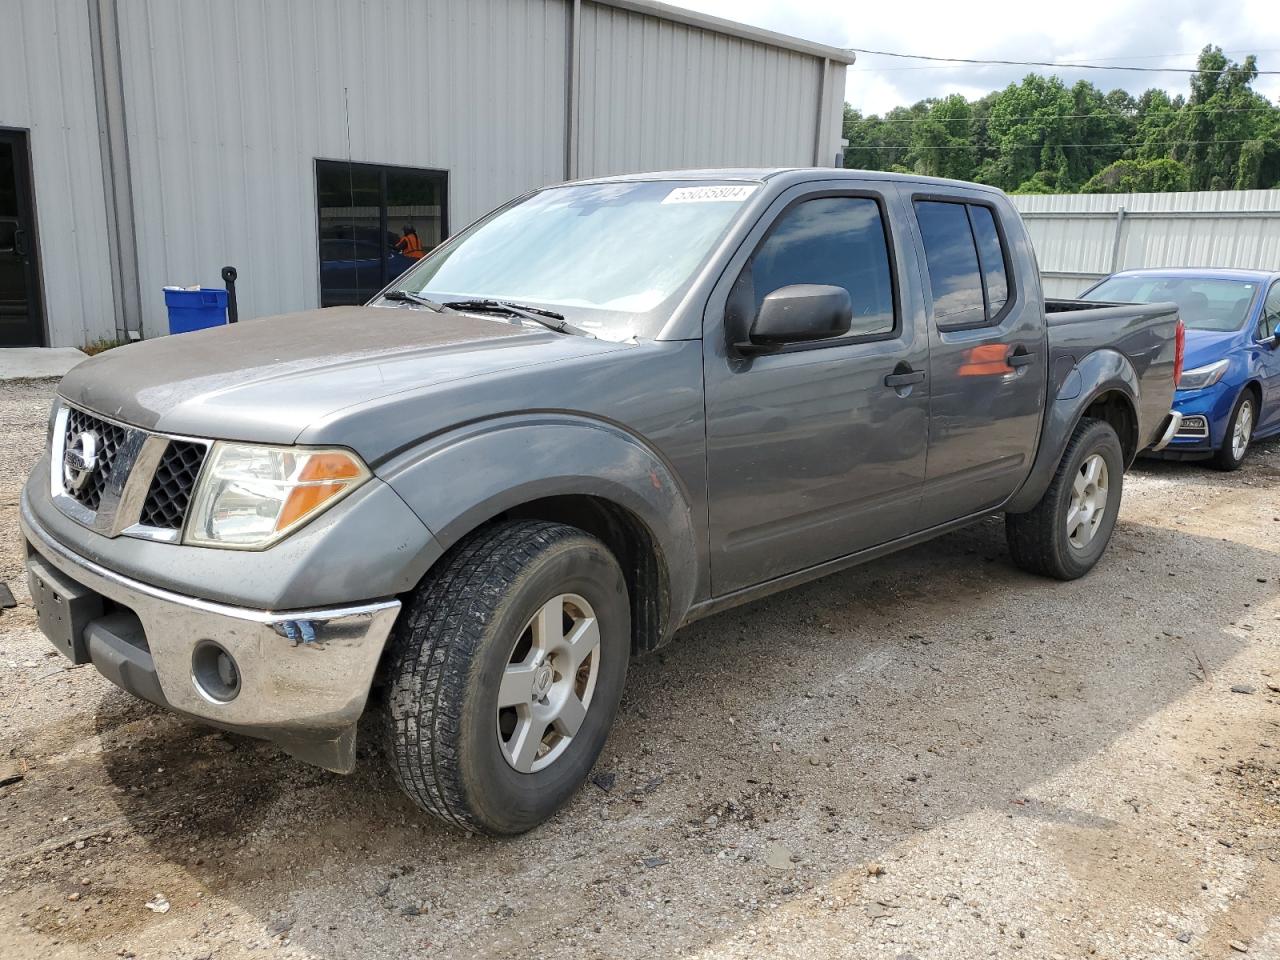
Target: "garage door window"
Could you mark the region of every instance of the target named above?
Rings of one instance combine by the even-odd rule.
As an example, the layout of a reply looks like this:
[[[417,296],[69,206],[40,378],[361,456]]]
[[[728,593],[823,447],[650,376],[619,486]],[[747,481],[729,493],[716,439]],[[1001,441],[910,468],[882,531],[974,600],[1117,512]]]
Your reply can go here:
[[[320,298],[321,306],[363,304],[447,237],[447,174],[442,171],[316,160],[319,248]]]

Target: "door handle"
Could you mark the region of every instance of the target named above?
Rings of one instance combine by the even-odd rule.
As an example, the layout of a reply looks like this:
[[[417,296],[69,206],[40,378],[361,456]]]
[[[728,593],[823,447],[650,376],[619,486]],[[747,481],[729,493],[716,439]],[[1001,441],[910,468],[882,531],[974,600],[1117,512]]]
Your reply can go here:
[[[908,372],[888,374],[884,379],[884,384],[888,387],[895,388],[899,388],[913,385],[924,381],[926,377],[925,371],[912,371]]]
[[[20,257],[26,257],[28,252],[26,242],[26,231],[22,229],[16,229],[13,235],[13,250],[16,255]]]
[[[1035,359],[1034,354],[1028,352],[1025,348],[1020,346],[1006,358],[1006,363],[1013,368],[1018,368],[1030,365]]]

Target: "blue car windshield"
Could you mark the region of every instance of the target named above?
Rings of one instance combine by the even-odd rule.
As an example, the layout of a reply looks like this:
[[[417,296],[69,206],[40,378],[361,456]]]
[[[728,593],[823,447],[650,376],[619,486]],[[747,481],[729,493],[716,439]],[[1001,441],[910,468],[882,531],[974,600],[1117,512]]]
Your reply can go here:
[[[665,180],[571,185],[546,189],[490,215],[426,258],[394,287],[441,302],[475,299],[507,300],[557,311],[576,325],[608,340],[655,335],[750,195],[759,187],[757,183]]]
[[[1177,303],[1184,324],[1190,329],[1224,332],[1241,330],[1260,285],[1256,282],[1242,280],[1186,278],[1141,275],[1111,277],[1083,295],[1084,300],[1129,303],[1148,303],[1170,301]]]

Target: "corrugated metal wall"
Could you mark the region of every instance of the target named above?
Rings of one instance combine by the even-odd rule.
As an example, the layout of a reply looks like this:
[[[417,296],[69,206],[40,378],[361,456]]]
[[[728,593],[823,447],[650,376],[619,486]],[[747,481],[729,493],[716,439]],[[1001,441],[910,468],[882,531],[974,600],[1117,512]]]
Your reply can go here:
[[[533,0],[270,0],[134,0],[120,5],[120,27],[145,324],[148,334],[166,330],[161,288],[166,283],[220,285],[219,270],[225,263],[238,266],[241,315],[247,318],[315,306],[318,302],[315,158],[343,159],[449,170],[451,224],[458,228],[507,197],[563,177],[567,25],[564,4]]]
[[[816,57],[588,1],[581,6],[581,80],[577,172],[582,177],[683,167],[813,165],[822,61]],[[843,105],[843,69],[840,65],[835,97]]]
[[[550,0],[0,0],[0,124],[31,129],[47,303],[54,345],[78,345],[140,319],[146,336],[168,331],[162,289],[166,284],[221,286],[220,267],[236,265],[242,318],[314,307],[319,301],[315,160],[330,159],[445,170],[449,173],[448,221],[453,232],[514,195],[561,179],[675,167],[827,164],[838,154],[846,53],[639,0]],[[110,115],[111,193],[104,188],[94,53],[100,49],[102,116]],[[574,8],[579,9],[574,127],[569,124]],[[120,216],[121,243],[111,245],[108,210]],[[92,43],[90,14],[103,17],[102,42]],[[124,252],[117,266],[120,290],[113,289],[111,251]]]
[[[96,339],[114,336],[115,326],[103,178],[88,17],[84,0],[0,0],[0,126],[29,131],[44,304],[51,342],[79,346]]]
[[[1280,269],[1280,190],[1233,191],[1144,194],[1013,196],[1032,237],[1048,296],[1072,297],[1108,273],[1127,268],[1197,266]]]

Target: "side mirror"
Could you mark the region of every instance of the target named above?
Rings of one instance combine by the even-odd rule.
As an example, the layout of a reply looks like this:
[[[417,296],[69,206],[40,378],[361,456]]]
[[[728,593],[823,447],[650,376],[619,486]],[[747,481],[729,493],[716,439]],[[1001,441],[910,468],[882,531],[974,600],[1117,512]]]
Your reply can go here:
[[[848,293],[844,288],[828,285],[798,284],[779,288],[765,297],[745,342],[735,343],[735,348],[742,354],[761,354],[775,351],[785,344],[825,340],[841,336],[850,330],[852,322],[852,304]]]

